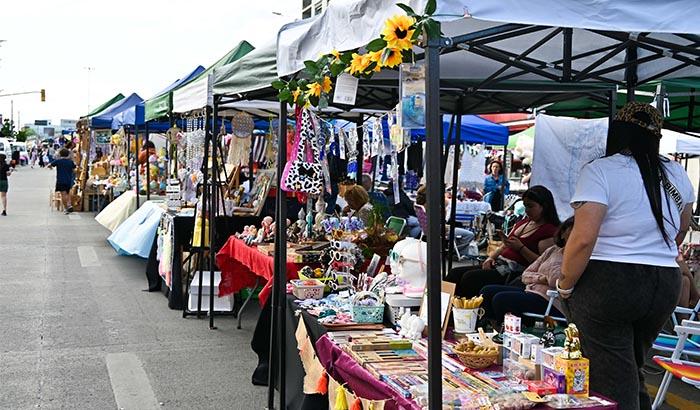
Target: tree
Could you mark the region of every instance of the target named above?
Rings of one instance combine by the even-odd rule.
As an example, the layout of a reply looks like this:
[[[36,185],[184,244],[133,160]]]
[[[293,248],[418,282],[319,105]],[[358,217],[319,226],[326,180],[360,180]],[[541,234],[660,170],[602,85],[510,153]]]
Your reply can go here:
[[[14,125],[15,124],[8,119],[5,119],[2,124],[2,128],[0,128],[0,136],[7,138],[12,138],[15,134]]]
[[[28,138],[32,136],[36,136],[36,134],[34,130],[30,128],[26,127],[19,131],[16,136],[17,141],[22,142],[26,142]]]

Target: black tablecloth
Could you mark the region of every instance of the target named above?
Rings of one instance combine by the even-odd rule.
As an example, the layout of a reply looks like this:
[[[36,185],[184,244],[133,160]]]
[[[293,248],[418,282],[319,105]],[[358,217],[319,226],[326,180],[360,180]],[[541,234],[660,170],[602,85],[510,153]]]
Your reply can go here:
[[[168,307],[177,310],[183,309],[186,297],[184,293],[186,288],[182,282],[182,252],[190,250],[190,244],[194,229],[194,216],[185,216],[173,215],[173,260],[171,289],[164,285],[159,273],[157,257],[157,236],[154,240],[146,267],[146,275],[150,291],[163,291],[168,298]],[[220,249],[232,233],[242,230],[245,225],[260,225],[262,217],[236,216],[217,216],[215,226],[216,232],[214,249]]]

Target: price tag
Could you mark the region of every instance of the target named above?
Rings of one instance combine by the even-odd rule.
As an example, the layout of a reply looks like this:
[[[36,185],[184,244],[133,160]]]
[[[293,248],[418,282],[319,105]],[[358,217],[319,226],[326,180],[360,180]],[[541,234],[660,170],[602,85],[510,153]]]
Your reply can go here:
[[[355,104],[358,87],[359,83],[359,79],[347,73],[343,73],[337,77],[333,99],[333,103],[351,105]]]

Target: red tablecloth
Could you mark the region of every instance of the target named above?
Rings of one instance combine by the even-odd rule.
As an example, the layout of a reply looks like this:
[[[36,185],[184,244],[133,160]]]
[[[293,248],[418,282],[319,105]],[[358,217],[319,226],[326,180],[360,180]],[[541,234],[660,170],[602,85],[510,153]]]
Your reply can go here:
[[[235,236],[231,236],[216,255],[217,264],[222,273],[221,282],[219,286],[219,296],[225,296],[237,292],[246,287],[254,287],[256,276],[262,277],[266,283],[259,296],[260,305],[264,305],[272,289],[274,273],[274,258],[258,251],[256,247],[247,245]],[[299,267],[296,263],[286,262],[287,279],[297,279]]]

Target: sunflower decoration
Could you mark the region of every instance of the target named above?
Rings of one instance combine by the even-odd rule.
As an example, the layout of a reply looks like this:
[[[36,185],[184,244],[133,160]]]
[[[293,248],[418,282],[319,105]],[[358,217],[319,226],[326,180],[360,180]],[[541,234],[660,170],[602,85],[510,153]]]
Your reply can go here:
[[[352,59],[349,66],[346,70],[352,75],[360,75],[365,73],[372,62],[369,54],[362,54],[352,53]]]
[[[328,76],[324,76],[324,77],[321,84],[321,88],[322,92],[326,94],[330,93],[330,92],[332,88],[332,81],[330,77]]]
[[[415,18],[405,15],[395,15],[387,20],[381,34],[383,38],[387,43],[389,48],[401,50],[408,50],[412,48],[413,44],[412,39],[415,31],[414,26],[416,22]]]
[[[392,48],[387,46],[381,53],[379,64],[382,67],[392,68],[397,66],[403,62],[403,54],[401,50]]]
[[[333,58],[333,63],[336,63],[341,62],[341,54],[337,49],[333,49],[330,54]]]
[[[313,96],[319,98],[321,94],[322,89],[322,85],[317,82],[313,82],[313,83],[307,85],[307,89],[306,94],[309,96]]]

